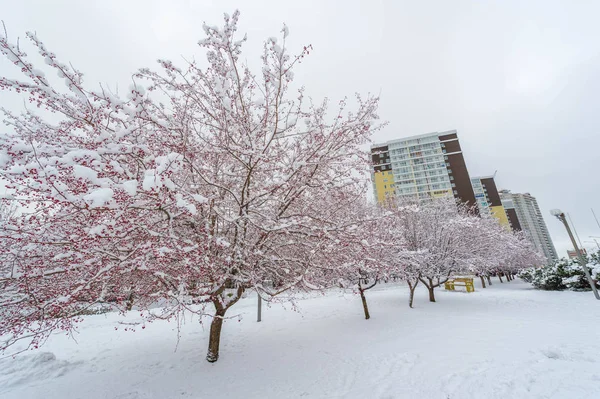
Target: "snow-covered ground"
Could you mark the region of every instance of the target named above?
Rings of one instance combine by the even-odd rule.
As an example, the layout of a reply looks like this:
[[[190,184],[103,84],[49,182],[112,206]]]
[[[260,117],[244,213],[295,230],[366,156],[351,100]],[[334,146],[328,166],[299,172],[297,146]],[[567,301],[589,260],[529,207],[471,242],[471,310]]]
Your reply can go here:
[[[41,350],[28,352],[17,357],[0,360],[0,398],[129,398],[443,398],[597,398],[600,394],[600,305],[590,293],[535,291],[523,282],[512,281],[469,294],[438,291],[438,303],[428,303],[425,290],[418,291],[414,310],[407,307],[407,290],[404,286],[382,285],[367,293],[372,319],[364,320],[358,296],[333,292],[326,296],[299,300],[299,312],[277,304],[263,310],[263,322],[255,322],[256,299],[250,296],[230,309],[242,315],[241,321],[229,320],[224,324],[220,360],[213,365],[204,361],[209,325],[201,327],[196,320],[187,320],[182,330],[179,346],[174,322],[155,322],[135,332],[125,332],[120,322],[137,320],[134,314],[124,318],[114,314],[87,317],[75,342],[64,335],[55,334]]]

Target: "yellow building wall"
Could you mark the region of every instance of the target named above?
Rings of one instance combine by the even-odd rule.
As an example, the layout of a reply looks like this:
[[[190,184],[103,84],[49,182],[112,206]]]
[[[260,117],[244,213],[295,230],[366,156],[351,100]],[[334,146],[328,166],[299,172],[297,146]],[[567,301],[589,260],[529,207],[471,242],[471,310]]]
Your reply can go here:
[[[490,210],[492,214],[499,222],[503,227],[510,228],[510,226],[509,221],[504,208],[501,204],[500,206],[492,206],[491,205]]]
[[[384,202],[386,198],[394,196],[394,179],[392,171],[379,171],[374,173],[374,181],[376,193],[377,201],[380,203]]]

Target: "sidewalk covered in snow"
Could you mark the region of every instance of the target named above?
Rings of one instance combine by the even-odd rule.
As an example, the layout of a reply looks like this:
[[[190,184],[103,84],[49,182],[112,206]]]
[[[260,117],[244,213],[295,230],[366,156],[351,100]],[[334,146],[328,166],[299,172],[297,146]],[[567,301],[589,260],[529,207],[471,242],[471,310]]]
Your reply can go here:
[[[589,292],[544,292],[531,289],[530,285],[517,281],[501,284],[496,281],[492,287],[482,290],[478,284],[473,294],[438,292],[438,303],[428,303],[426,290],[418,289],[414,310],[406,305],[407,287],[382,284],[368,293],[372,319],[364,320],[359,296],[335,291],[327,295],[299,300],[297,311],[280,305],[263,308],[263,322],[255,323],[256,299],[248,296],[231,309],[242,317],[228,320],[223,335],[220,361],[212,365],[203,360],[209,331],[195,320],[185,320],[178,346],[176,327],[172,322],[155,322],[133,332],[124,330],[126,323],[136,323],[134,313],[125,318],[114,314],[87,316],[75,341],[56,333],[42,349],[0,361],[0,396],[4,398],[156,398],[372,398],[591,398],[596,396],[600,373],[600,307]]]

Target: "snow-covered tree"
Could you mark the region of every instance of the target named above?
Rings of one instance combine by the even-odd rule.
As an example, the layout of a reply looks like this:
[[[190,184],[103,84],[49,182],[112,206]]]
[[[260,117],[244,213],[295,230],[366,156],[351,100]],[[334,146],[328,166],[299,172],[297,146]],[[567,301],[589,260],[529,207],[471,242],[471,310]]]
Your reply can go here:
[[[430,302],[435,302],[435,289],[447,281],[452,273],[464,271],[465,258],[469,255],[463,251],[467,237],[464,233],[466,229],[473,229],[473,221],[479,221],[478,216],[470,214],[470,209],[464,204],[458,203],[453,199],[441,198],[420,203],[418,218],[418,226],[421,238],[419,245],[423,254],[422,259],[420,281],[428,288]]]
[[[505,242],[505,238],[508,238],[513,234],[501,226],[496,218],[488,214],[483,214],[478,217],[472,216],[466,220],[460,233],[460,250],[462,261],[461,269],[466,272],[474,274],[480,278],[483,288],[486,287],[485,279],[487,278],[489,283],[491,273],[495,273],[498,268],[501,261],[509,250]]]
[[[545,262],[545,258],[543,254],[535,248],[532,242],[528,240],[522,232],[512,233],[507,235],[503,241],[504,249],[504,255],[501,261],[501,267],[504,274],[512,280],[522,269],[533,267],[538,267]]]
[[[393,266],[389,261],[402,249],[402,238],[394,234],[394,213],[386,209],[371,205],[367,205],[351,217],[354,224],[351,229],[348,229],[335,249],[342,252],[337,256],[344,261],[338,271],[340,285],[345,288],[352,288],[360,295],[366,320],[370,315],[365,292],[374,287],[381,281],[386,281],[393,277]]]
[[[539,258],[528,241],[501,226],[495,218],[485,215],[481,216],[474,214],[465,204],[457,204],[453,199],[434,199],[426,201],[407,202],[396,208],[390,217],[398,219],[398,235],[402,237],[403,246],[391,258],[389,267],[396,268],[399,274],[408,284],[410,291],[409,304],[412,306],[415,289],[419,282],[423,283],[429,291],[429,300],[435,303],[435,289],[447,281],[452,274],[473,273],[479,275],[484,286],[484,277],[502,270],[513,273],[521,268],[535,263]],[[395,266],[390,266],[395,262],[400,262]]]
[[[0,136],[1,172],[9,190],[10,200],[23,210],[23,214],[1,228],[2,264],[11,266],[1,276],[0,309],[0,332],[7,337],[1,348],[6,348],[22,337],[30,340],[30,345],[36,346],[55,329],[71,331],[79,320],[77,316],[100,303],[109,303],[124,311],[134,299],[141,309],[165,297],[174,300],[173,312],[186,306],[185,301],[168,284],[164,276],[177,275],[182,283],[189,278],[199,278],[207,272],[202,263],[191,259],[203,259],[208,236],[179,234],[186,224],[178,214],[190,213],[189,207],[182,207],[184,193],[178,191],[182,182],[173,175],[181,168],[181,156],[157,144],[157,129],[144,118],[142,102],[147,102],[140,86],[133,86],[127,99],[120,99],[106,90],[91,91],[84,88],[81,73],[69,65],[63,64],[30,32],[28,36],[50,70],[54,70],[65,83],[59,86],[34,66],[25,52],[5,37],[0,38],[0,51],[26,75],[23,81],[1,77],[0,88],[5,92],[15,92],[27,97],[31,105],[19,116],[4,110],[6,128]],[[187,196],[188,200],[204,202],[204,198]]]
[[[221,328],[227,312],[248,289],[272,296],[300,285],[311,289],[325,287],[322,270],[338,267],[337,259],[326,252],[348,227],[348,217],[365,195],[367,155],[362,149],[375,127],[378,98],[357,96],[354,111],[348,111],[347,99],[340,101],[333,115],[327,114],[329,100],[316,104],[306,99],[303,88],[291,93],[292,70],[311,50],[309,45],[296,57],[289,56],[285,46],[288,30],[284,27],[281,39],[269,38],[264,46],[262,71],[256,75],[240,59],[244,39],[236,39],[238,12],[226,17],[223,28],[203,26],[207,37],[199,45],[206,49],[208,65],[204,68],[194,60],[181,68],[166,60],[159,60],[160,72],[145,68],[134,75],[132,85],[125,100],[107,89],[91,90],[83,86],[82,73],[59,61],[32,33],[27,35],[47,64],[66,84],[63,89],[35,67],[23,50],[4,37],[0,39],[0,50],[25,74],[25,81],[0,78],[0,89],[24,94],[39,112],[29,108],[21,115],[6,114],[7,130],[0,140],[3,179],[8,180],[14,200],[29,210],[16,224],[2,229],[2,256],[14,263],[12,271],[3,277],[0,298],[0,334],[10,334],[3,348],[26,336],[35,346],[54,329],[72,330],[83,310],[108,301],[123,311],[135,306],[148,318],[170,318],[185,310],[205,315],[205,304],[214,305],[207,361],[218,360]],[[160,312],[148,310],[156,302],[165,305]]]
[[[398,253],[398,260],[403,264],[399,271],[407,282],[411,292],[409,302],[412,306],[414,290],[420,281],[428,288],[430,301],[435,302],[434,290],[446,281],[451,273],[459,271],[463,260],[461,233],[464,229],[465,219],[476,218],[469,215],[469,209],[465,206],[457,203],[452,199],[445,199],[441,198],[415,202],[405,202],[395,210],[398,221],[398,232],[401,236],[404,243],[404,250]]]
[[[420,280],[423,266],[427,257],[427,251],[422,248],[421,244],[424,238],[422,229],[420,216],[421,208],[415,203],[406,203],[399,206],[395,204],[388,206],[389,211],[387,217],[388,241],[391,245],[387,246],[383,254],[386,269],[388,274],[406,281],[410,291],[409,298],[409,307],[413,307],[414,293]]]

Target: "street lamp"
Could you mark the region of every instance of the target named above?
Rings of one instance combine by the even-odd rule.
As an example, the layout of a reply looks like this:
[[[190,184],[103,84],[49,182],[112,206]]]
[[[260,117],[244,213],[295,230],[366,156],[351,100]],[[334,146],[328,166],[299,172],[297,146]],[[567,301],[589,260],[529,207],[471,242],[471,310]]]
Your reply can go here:
[[[564,214],[561,210],[557,209],[553,209],[549,212],[554,216],[557,217],[564,225],[567,231],[576,252],[582,267],[594,294],[597,300],[600,300],[600,296],[596,288],[595,283],[592,278],[589,271],[586,260],[579,249]]]

